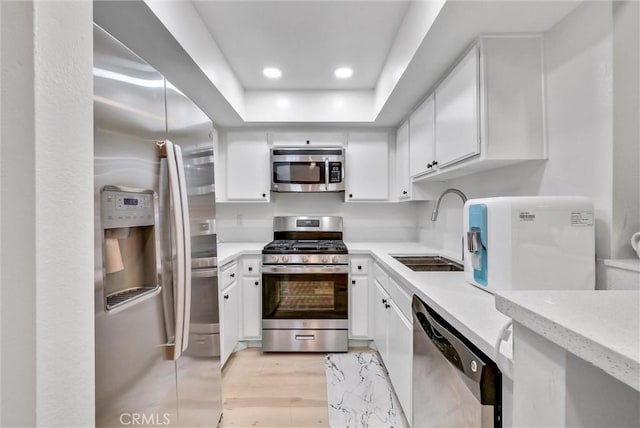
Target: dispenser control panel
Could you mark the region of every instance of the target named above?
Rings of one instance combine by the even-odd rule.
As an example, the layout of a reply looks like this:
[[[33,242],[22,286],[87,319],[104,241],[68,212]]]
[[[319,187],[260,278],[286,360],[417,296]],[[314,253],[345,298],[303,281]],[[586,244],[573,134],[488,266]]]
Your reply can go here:
[[[143,190],[135,192],[122,190],[114,186],[104,186],[102,193],[101,201],[102,215],[102,225],[103,229],[125,227],[146,226],[155,224],[155,193],[151,190]]]

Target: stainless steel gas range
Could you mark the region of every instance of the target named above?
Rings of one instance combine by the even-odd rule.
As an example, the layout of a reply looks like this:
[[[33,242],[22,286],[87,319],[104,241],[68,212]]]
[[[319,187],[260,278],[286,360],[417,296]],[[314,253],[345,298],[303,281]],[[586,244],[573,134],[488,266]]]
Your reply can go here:
[[[348,348],[348,251],[342,239],[342,217],[274,217],[274,241],[264,246],[262,265],[262,350],[268,352],[346,352]]]

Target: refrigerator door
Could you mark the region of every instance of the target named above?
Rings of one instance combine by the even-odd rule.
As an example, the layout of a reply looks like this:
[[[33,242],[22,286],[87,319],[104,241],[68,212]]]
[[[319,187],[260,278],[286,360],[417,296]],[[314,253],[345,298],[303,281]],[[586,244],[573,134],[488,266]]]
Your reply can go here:
[[[168,139],[181,149],[185,175],[186,193],[188,197],[188,212],[184,212],[186,224],[190,225],[191,257],[190,270],[191,276],[190,285],[191,301],[183,341],[188,342],[188,346],[176,362],[178,394],[179,424],[183,427],[207,427],[216,426],[222,414],[220,361],[219,354],[219,330],[216,233],[215,226],[215,199],[213,139],[214,132],[211,120],[189,99],[167,82],[166,100],[167,108]]]
[[[107,275],[104,265],[103,236],[100,201],[101,190],[106,184],[141,189],[152,189],[159,194],[160,174],[160,163],[156,141],[166,139],[164,77],[100,28],[94,27],[94,90],[95,246],[95,338],[96,426],[100,427],[138,424],[176,426],[178,422],[175,361],[165,359],[165,345],[169,339],[167,328],[174,320],[168,320],[164,302],[166,289],[149,295],[111,311],[105,309],[105,286]],[[172,272],[158,267],[157,284],[163,285],[163,279],[171,278]],[[157,218],[154,227],[161,230],[164,226],[163,219]],[[157,211],[162,212],[164,208],[161,203]],[[161,243],[155,243],[158,249],[162,247]],[[166,255],[159,255],[161,261]]]

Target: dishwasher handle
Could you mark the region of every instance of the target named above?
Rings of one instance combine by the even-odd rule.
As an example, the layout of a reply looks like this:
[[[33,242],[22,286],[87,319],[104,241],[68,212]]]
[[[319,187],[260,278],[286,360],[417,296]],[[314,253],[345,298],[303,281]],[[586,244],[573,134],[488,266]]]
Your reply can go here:
[[[430,340],[436,347],[447,361],[453,365],[462,374],[462,378],[467,386],[477,399],[484,405],[495,405],[502,400],[496,392],[496,385],[501,383],[501,375],[495,363],[484,354],[438,314],[414,296],[413,307],[413,314]]]

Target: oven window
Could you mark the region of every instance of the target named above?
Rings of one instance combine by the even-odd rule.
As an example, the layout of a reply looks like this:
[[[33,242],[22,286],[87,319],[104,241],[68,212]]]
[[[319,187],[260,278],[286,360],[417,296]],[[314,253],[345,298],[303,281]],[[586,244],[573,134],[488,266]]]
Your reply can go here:
[[[324,183],[324,163],[317,164],[316,162],[275,162],[273,166],[273,183],[288,183],[311,184]]]
[[[263,279],[263,319],[347,319],[347,274],[264,274]]]

